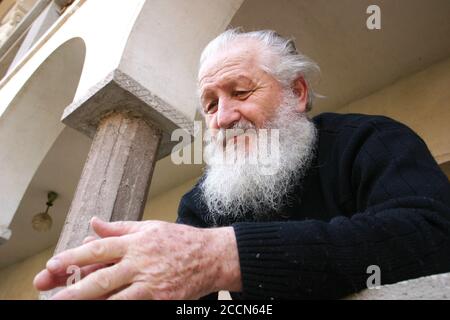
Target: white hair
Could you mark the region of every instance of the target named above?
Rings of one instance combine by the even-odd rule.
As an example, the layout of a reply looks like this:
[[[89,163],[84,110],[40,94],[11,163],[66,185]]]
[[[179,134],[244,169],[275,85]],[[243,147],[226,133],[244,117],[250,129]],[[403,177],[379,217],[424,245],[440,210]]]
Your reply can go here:
[[[237,40],[248,39],[253,39],[258,41],[271,52],[274,57],[278,57],[274,65],[267,65],[268,61],[263,62],[262,68],[267,72],[273,75],[282,85],[285,89],[292,88],[293,82],[300,77],[304,79],[307,85],[308,99],[306,109],[308,112],[312,107],[313,99],[320,96],[315,93],[312,87],[312,83],[316,76],[320,75],[320,68],[314,61],[297,51],[293,40],[284,38],[273,30],[262,30],[250,32],[244,32],[239,27],[225,31],[214,39],[206,46],[201,55],[199,70],[208,58],[225,49]]]

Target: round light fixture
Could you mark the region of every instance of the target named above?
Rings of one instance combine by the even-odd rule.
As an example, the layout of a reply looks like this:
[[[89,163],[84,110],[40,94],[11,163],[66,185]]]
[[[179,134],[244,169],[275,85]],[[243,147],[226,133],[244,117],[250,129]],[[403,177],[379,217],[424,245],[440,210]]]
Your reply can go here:
[[[45,211],[37,214],[33,217],[32,221],[32,225],[33,229],[40,232],[47,231],[52,227],[52,219],[48,212],[50,207],[54,204],[53,203],[58,196],[57,192],[51,191],[47,194],[48,201],[46,203],[47,207]]]

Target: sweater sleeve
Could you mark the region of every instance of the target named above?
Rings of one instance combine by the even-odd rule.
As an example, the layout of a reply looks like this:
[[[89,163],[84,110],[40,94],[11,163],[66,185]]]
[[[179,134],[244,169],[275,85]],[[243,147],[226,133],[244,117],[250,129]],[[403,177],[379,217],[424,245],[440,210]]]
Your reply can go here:
[[[370,123],[347,139],[340,150],[340,157],[336,165],[339,169],[339,178],[330,182],[336,185],[336,194],[340,193],[341,186],[348,185],[350,203],[354,211],[346,215],[337,216],[329,221],[314,220],[233,224],[238,246],[243,286],[242,298],[263,299],[336,299],[366,288],[367,279],[373,273],[368,273],[368,266],[375,265],[379,267],[382,285],[422,276],[450,271],[450,183],[432,157],[424,142],[410,129],[394,121],[383,120]]]

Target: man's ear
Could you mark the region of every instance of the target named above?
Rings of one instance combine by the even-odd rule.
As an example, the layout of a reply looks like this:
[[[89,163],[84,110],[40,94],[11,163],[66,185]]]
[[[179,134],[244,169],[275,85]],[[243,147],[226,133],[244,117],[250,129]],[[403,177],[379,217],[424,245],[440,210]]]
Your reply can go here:
[[[304,78],[300,76],[295,80],[293,84],[293,88],[294,94],[298,97],[299,107],[299,111],[301,112],[305,112],[307,108],[308,96],[307,84]]]

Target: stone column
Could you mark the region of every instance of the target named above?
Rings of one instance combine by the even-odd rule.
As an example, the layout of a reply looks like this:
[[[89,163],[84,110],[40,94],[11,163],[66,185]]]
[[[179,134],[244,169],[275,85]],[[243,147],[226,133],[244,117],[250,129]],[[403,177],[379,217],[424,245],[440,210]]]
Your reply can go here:
[[[107,221],[128,220],[141,220],[149,188],[161,137],[161,133],[159,129],[147,123],[141,118],[122,112],[113,112],[102,119],[99,124],[73,200],[60,238],[55,253],[78,246],[89,233],[89,221],[95,215]]]

